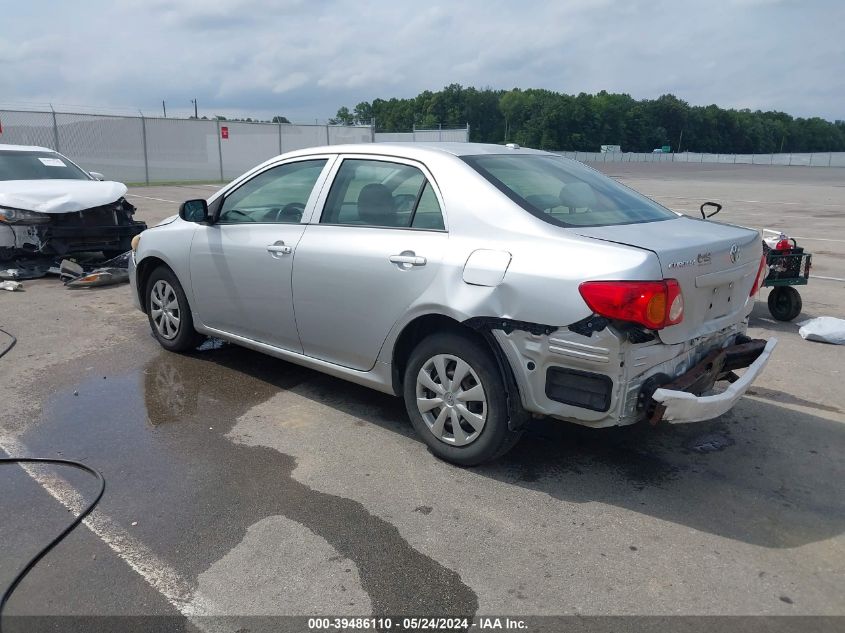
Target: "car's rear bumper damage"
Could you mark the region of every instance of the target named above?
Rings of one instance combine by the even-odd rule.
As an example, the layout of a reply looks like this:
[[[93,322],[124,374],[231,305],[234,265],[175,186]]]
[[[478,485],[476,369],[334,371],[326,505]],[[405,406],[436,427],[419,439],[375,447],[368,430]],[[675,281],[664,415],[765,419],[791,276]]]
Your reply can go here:
[[[656,404],[649,418],[652,425],[664,420],[671,423],[695,422],[712,419],[726,413],[741,397],[765,367],[778,340],[773,338],[767,341],[755,340],[712,352],[688,372],[655,390],[651,397]],[[713,388],[716,382],[723,379],[731,383],[724,392],[712,395],[702,395]],[[733,374],[733,370],[748,367],[740,378]]]
[[[731,408],[762,371],[777,341],[752,340],[745,336],[746,322],[741,322],[686,343],[664,344],[656,337],[641,337],[608,325],[586,332],[561,327],[548,334],[539,331],[491,329],[512,368],[519,390],[523,408],[534,415],[547,416],[596,428],[627,425],[646,419],[655,424],[661,420],[673,423],[701,421],[718,417]],[[722,394],[707,395],[718,381],[732,382]],[[732,372],[745,368],[741,378]]]

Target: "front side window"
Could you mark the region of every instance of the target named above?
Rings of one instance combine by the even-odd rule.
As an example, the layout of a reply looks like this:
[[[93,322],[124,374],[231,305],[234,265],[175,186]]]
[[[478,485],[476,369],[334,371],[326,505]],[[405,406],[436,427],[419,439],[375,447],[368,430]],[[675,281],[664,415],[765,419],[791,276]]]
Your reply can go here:
[[[431,185],[420,170],[413,166],[385,161],[358,159],[345,159],[338,171],[326,202],[320,222],[324,224],[333,224],[438,230],[443,230],[444,226],[441,209]]]
[[[90,176],[68,160],[55,152],[37,151],[18,151],[0,150],[0,181],[19,180],[67,179],[78,180],[90,180]]]
[[[309,197],[326,163],[326,158],[289,163],[269,169],[257,175],[226,196],[220,211],[218,223],[225,224],[254,223],[300,223]]]
[[[463,157],[464,161],[518,204],[534,215],[550,223],[562,226],[602,226],[648,222],[678,218],[676,214],[617,182],[576,162],[554,156],[532,155],[480,155]]]

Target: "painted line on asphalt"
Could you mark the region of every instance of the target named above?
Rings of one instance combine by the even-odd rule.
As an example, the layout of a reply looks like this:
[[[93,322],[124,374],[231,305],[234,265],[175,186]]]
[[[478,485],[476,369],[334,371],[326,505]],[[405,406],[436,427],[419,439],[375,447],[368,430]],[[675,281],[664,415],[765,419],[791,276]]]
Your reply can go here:
[[[151,200],[164,202],[177,204],[177,201],[168,200],[154,197],[143,196],[135,194],[126,194],[127,197],[131,197],[140,198]]]
[[[845,239],[823,238],[800,236],[790,236],[797,240],[820,241],[824,242],[845,243]],[[670,210],[686,214],[697,214],[699,210],[683,209],[670,207]],[[746,212],[747,215],[752,215],[757,216],[764,215],[763,213],[755,212]],[[844,213],[842,217],[845,217]]]
[[[841,208],[843,204],[815,203],[776,201],[747,200],[741,199],[734,200],[715,198],[708,198],[707,201],[734,203],[769,204],[797,206],[813,206],[836,207]],[[692,200],[696,201],[705,199],[706,198],[680,196],[654,195],[653,197],[658,198],[688,200]]]
[[[81,522],[186,618],[215,612],[206,600],[198,598],[191,583],[154,553],[150,549],[113,519],[96,509]],[[49,473],[47,467],[21,463],[20,467],[52,497],[72,512],[80,513],[86,504],[84,497],[64,479]],[[32,454],[20,441],[7,437],[0,437],[0,450],[11,456],[27,456]]]
[[[824,276],[810,275],[811,279],[817,279],[834,281],[841,282],[845,282],[845,278],[840,278]]]
[[[794,236],[796,240],[804,240],[819,241],[830,242],[845,243],[845,240],[841,239],[826,238],[804,237]]]

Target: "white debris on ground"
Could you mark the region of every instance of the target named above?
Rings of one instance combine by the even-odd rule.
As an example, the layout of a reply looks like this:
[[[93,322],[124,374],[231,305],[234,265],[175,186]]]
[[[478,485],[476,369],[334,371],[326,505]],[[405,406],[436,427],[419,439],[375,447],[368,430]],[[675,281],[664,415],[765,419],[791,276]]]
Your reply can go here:
[[[845,345],[845,319],[824,316],[812,319],[799,323],[800,328],[799,333],[802,338],[812,341],[816,341],[834,344]]]
[[[14,291],[22,289],[23,285],[19,282],[8,280],[0,282],[0,289],[10,291]]]

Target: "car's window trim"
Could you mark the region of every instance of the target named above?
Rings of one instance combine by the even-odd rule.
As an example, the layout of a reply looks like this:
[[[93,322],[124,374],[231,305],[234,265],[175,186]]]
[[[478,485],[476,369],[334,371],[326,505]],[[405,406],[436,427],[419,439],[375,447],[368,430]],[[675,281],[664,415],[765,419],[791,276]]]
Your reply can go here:
[[[508,154],[481,154],[477,155],[467,155],[458,157],[480,176],[516,204],[533,216],[547,223],[564,228],[599,228],[609,226],[620,226],[672,220],[677,218],[670,217],[647,220],[634,220],[609,224],[573,224],[562,221],[538,208],[517,194],[491,173],[475,164],[475,159],[497,155],[508,156]],[[621,183],[616,183],[628,189],[632,189]],[[666,208],[653,200],[651,201],[661,207]],[[558,156],[551,154],[548,156],[553,157]]]
[[[419,188],[416,195],[409,222],[409,227],[413,227],[413,225],[421,198],[425,189],[425,187],[428,183],[426,179],[424,179]],[[442,217],[442,209],[441,211],[441,219]]]
[[[213,217],[213,223],[222,226],[256,225],[263,226],[269,225],[278,226],[303,226],[309,224],[316,201],[328,175],[334,165],[337,155],[331,154],[321,154],[317,155],[299,156],[265,165],[257,167],[255,171],[249,172],[239,179],[233,182],[233,186],[228,187],[221,195],[214,199],[212,203],[217,205]],[[312,188],[299,222],[295,223],[261,222],[226,223],[219,220],[225,200],[233,193],[250,182],[255,178],[272,169],[299,162],[307,162],[317,160],[327,160]]]
[[[432,173],[423,162],[413,159],[383,154],[374,154],[351,153],[349,154],[338,154],[337,159],[323,186],[323,191],[318,201],[313,215],[309,223],[315,225],[360,228],[373,228],[399,230],[423,231],[441,233],[449,233],[449,223],[442,196],[438,185]],[[424,177],[423,186],[426,180],[431,186],[439,206],[444,225],[444,229],[437,229],[418,227],[388,227],[376,225],[335,223],[322,223],[322,217],[326,210],[326,204],[332,187],[345,160],[364,160],[393,163],[411,166],[420,170]],[[413,210],[414,214],[419,200],[419,195]]]

